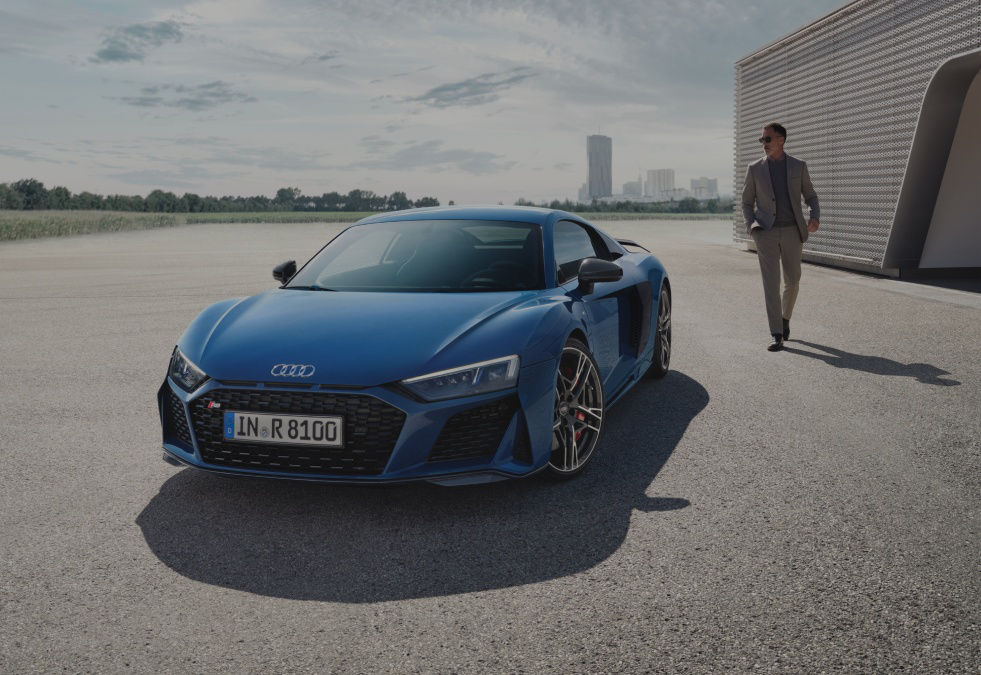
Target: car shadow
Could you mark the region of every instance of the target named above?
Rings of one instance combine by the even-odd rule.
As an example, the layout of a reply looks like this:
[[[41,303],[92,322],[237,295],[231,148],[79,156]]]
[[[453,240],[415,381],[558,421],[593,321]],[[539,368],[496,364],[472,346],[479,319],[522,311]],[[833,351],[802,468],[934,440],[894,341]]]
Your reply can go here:
[[[962,384],[958,381],[943,377],[951,373],[937,367],[924,363],[916,363],[904,364],[894,360],[878,356],[857,354],[831,347],[801,340],[791,340],[784,343],[784,351],[817,359],[835,367],[860,371],[878,375],[908,377],[912,377],[923,383],[939,386],[956,386]],[[797,349],[790,345],[793,342],[825,353]]]
[[[281,598],[361,603],[447,595],[522,585],[570,575],[593,567],[613,554],[624,542],[633,510],[654,512],[688,507],[687,499],[670,495],[647,496],[657,475],[679,443],[692,419],[707,405],[709,394],[699,383],[682,373],[670,372],[663,380],[642,382],[608,413],[600,448],[588,470],[576,479],[557,483],[540,477],[458,488],[421,484],[370,487],[227,478],[187,468],[168,479],[136,519],[151,550],[163,563],[181,575],[208,584]]]

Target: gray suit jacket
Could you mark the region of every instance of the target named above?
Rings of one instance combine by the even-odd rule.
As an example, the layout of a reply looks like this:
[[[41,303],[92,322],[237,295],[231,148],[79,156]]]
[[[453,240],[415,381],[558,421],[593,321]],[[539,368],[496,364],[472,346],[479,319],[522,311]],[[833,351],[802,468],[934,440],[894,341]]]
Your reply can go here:
[[[776,200],[765,155],[762,159],[748,165],[742,197],[742,206],[745,224],[748,232],[754,227],[766,229],[772,228],[776,212]],[[795,219],[802,241],[806,241],[808,237],[807,222],[803,216],[801,205],[801,196],[809,206],[809,219],[820,219],[819,201],[812,184],[805,162],[787,154],[786,159],[788,178],[788,186]]]

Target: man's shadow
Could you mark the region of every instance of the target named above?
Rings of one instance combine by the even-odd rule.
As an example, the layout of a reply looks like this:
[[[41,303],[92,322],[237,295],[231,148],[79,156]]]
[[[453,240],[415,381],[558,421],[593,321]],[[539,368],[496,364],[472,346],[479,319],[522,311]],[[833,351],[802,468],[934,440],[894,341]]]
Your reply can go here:
[[[926,363],[905,364],[883,357],[851,353],[836,348],[800,340],[794,340],[784,343],[784,351],[817,359],[835,367],[861,371],[878,375],[912,377],[923,383],[939,386],[952,386],[961,385],[959,381],[942,377],[951,373]],[[796,349],[790,345],[791,341],[825,353]]]
[[[187,468],[168,479],[136,519],[153,554],[174,571],[201,582],[274,597],[361,603],[466,593],[539,582],[587,570],[609,557],[623,544],[633,511],[656,512],[688,507],[688,500],[671,496],[647,497],[655,478],[676,447],[692,419],[706,406],[710,396],[700,384],[684,374],[671,372],[663,380],[642,382],[606,415],[604,435],[589,469],[575,480],[555,483],[539,477],[460,488],[413,484],[377,488],[249,479],[229,479]]]

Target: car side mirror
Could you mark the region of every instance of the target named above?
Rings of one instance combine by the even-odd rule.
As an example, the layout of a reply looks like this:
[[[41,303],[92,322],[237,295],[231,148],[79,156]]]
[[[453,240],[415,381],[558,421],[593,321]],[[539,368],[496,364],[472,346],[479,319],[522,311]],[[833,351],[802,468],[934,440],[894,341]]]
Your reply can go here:
[[[294,259],[278,264],[273,270],[273,278],[281,283],[281,285],[285,285],[295,274],[297,270],[296,262]]]
[[[579,289],[584,296],[593,293],[595,283],[617,281],[623,277],[623,269],[613,262],[596,258],[587,258],[582,261],[578,270]]]

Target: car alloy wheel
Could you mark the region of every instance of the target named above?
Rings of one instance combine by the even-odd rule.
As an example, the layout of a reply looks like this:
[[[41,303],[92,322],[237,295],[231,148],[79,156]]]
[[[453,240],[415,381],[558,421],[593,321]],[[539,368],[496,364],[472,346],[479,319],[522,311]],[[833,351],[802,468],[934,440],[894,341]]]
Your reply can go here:
[[[582,471],[594,454],[601,433],[604,411],[604,394],[596,363],[586,346],[577,340],[571,338],[562,351],[556,378],[555,405],[552,451],[548,466],[550,476],[558,478],[570,478]]]
[[[657,323],[655,335],[654,352],[651,365],[648,371],[648,376],[657,379],[663,378],[669,370],[671,351],[671,297],[667,287],[662,285],[659,297]]]

